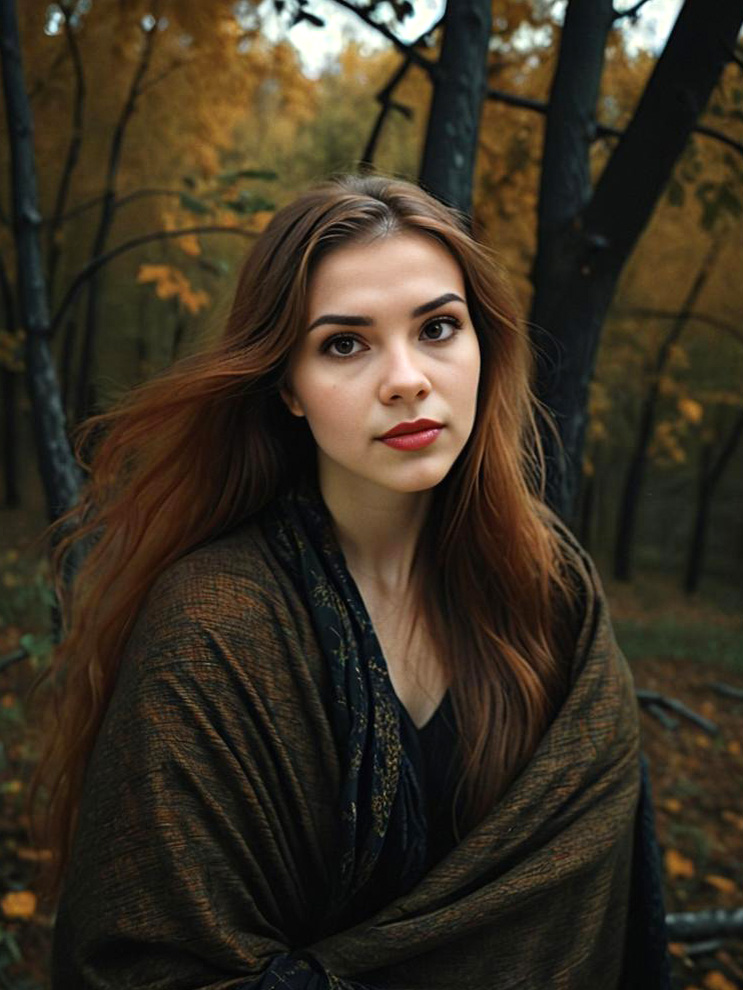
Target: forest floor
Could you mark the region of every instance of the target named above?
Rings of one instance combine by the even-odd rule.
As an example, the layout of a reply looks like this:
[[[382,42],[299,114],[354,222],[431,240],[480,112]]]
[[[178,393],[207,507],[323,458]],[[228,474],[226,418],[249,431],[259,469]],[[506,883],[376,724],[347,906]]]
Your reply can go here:
[[[687,598],[677,590],[671,577],[638,577],[632,585],[605,584],[617,638],[631,666],[637,690],[652,690],[677,700],[716,726],[714,733],[669,710],[676,727],[663,724],[642,704],[640,711],[642,746],[649,763],[658,836],[664,868],[665,905],[667,914],[716,908],[743,909],[743,699],[720,694],[712,685],[720,683],[743,690],[743,597],[738,589],[708,581],[703,592]],[[0,990],[46,990],[53,918],[36,897],[37,877],[43,852],[32,847],[24,805],[28,782],[38,751],[38,733],[26,695],[48,649],[48,572],[28,548],[20,552],[0,547]],[[674,990],[743,990],[743,936],[671,944]],[[2,664],[22,642],[31,649],[31,657]]]
[[[665,725],[641,704],[641,746],[648,760],[658,839],[664,866],[664,896],[667,915],[713,909],[743,909],[743,697],[727,697],[712,686],[722,684],[743,692],[743,594],[740,589],[713,588],[689,598],[674,589],[671,579],[655,577],[626,586],[605,582],[617,639],[629,661],[637,689],[657,692],[680,703],[712,724],[708,730],[671,710],[663,709],[676,723],[675,727]],[[743,935],[736,938],[704,938],[692,943],[671,942],[674,990],[743,990]]]

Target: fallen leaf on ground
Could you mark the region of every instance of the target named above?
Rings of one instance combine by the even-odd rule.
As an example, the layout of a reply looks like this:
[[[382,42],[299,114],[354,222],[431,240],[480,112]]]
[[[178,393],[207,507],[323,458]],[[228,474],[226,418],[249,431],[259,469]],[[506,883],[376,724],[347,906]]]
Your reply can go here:
[[[664,859],[666,871],[669,878],[673,879],[680,878],[693,878],[695,874],[694,862],[677,851],[678,850],[670,849],[666,851]]]
[[[737,990],[736,986],[719,971],[711,971],[705,976],[704,985],[709,990]]]
[[[728,878],[716,875],[708,875],[703,878],[706,882],[722,892],[727,893],[735,893],[737,889],[736,883]]]
[[[743,831],[743,815],[736,814],[736,813],[726,809],[721,812],[721,816],[724,821],[732,825],[739,830]]]

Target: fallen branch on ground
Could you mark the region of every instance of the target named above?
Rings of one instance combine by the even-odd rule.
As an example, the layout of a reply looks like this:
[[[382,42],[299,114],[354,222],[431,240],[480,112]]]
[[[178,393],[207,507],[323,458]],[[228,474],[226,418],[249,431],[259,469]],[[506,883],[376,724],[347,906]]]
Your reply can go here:
[[[636,695],[640,703],[652,711],[651,706],[663,706],[690,720],[711,735],[717,735],[719,728],[714,723],[693,711],[676,699],[666,697],[658,692],[638,688]]]

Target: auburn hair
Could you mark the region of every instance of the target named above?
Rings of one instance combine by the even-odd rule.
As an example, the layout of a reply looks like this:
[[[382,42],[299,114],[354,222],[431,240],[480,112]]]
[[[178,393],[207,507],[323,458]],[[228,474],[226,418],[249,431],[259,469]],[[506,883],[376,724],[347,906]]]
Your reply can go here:
[[[50,663],[32,687],[32,694],[50,676],[53,685],[43,714],[50,716],[27,800],[34,838],[52,853],[41,895],[57,898],[71,851],[86,767],[114,688],[120,663],[139,608],[156,578],[177,559],[243,522],[316,463],[316,446],[305,420],[291,415],[280,396],[291,357],[306,330],[308,284],[319,258],[343,245],[408,232],[433,238],[450,252],[464,275],[468,307],[479,342],[481,363],[475,422],[467,444],[435,492],[417,547],[413,566],[414,616],[423,622],[441,651],[462,744],[465,832],[479,822],[529,760],[567,694],[577,595],[558,521],[544,502],[544,462],[536,414],[555,430],[532,391],[534,363],[528,335],[506,275],[493,252],[470,234],[466,218],[409,182],[378,175],[343,175],[321,182],[278,211],[254,243],[242,267],[224,333],[154,378],[130,390],[107,411],[86,420],[75,433],[75,457],[87,473],[78,503],[46,529],[44,538],[52,537],[52,571],[61,620],[61,636]],[[44,812],[38,820],[33,801],[46,790]],[[70,580],[65,577],[76,551],[81,560]]]

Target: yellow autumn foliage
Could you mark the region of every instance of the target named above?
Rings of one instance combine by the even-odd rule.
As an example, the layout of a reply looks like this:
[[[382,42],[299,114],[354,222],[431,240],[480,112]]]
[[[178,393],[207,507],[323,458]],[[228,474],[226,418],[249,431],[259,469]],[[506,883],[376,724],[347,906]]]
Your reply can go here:
[[[677,403],[677,407],[682,416],[688,421],[693,424],[697,424],[702,421],[704,414],[703,406],[698,402],[689,398],[680,398]]]
[[[144,284],[150,283],[154,285],[156,294],[161,299],[178,298],[179,302],[192,314],[196,314],[209,303],[211,297],[203,290],[194,290],[188,278],[178,269],[170,265],[141,264],[137,276],[137,282]]]
[[[11,920],[25,920],[32,917],[36,909],[37,899],[35,894],[30,891],[14,891],[5,894],[0,901],[0,908],[5,918]]]

